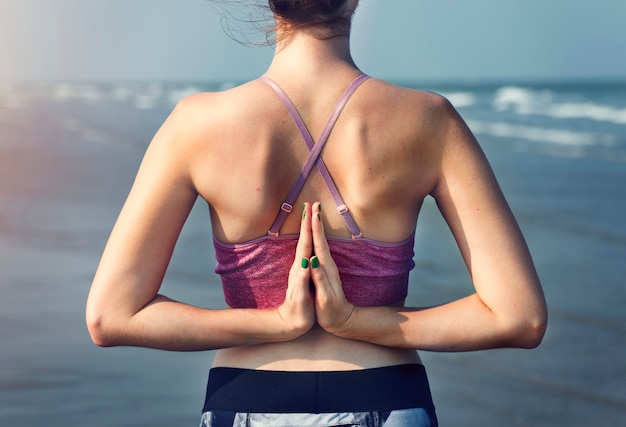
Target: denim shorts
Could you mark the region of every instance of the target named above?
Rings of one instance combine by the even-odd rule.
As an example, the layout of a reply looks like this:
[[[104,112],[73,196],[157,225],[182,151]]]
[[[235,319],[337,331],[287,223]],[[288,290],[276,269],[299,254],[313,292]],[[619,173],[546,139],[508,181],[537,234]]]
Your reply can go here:
[[[249,370],[233,368],[213,368],[210,373],[200,427],[322,427],[341,426],[394,427],[409,426],[418,427],[437,426],[437,419],[424,366],[417,364],[413,364],[352,371],[311,372],[296,372]]]
[[[389,411],[351,412],[336,413],[306,414],[292,413],[284,414],[241,413],[224,411],[206,412],[202,415],[200,427],[286,427],[290,426],[305,427],[354,427],[358,426],[369,427],[430,427],[437,426],[436,417],[423,408],[414,408]]]

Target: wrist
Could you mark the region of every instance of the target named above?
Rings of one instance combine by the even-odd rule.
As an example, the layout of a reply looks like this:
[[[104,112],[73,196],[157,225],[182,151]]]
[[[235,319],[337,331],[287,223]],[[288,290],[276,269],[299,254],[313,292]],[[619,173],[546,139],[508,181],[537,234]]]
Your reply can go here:
[[[331,328],[324,328],[329,332],[338,337],[351,339],[354,338],[359,315],[362,308],[357,306],[353,304],[350,304],[350,308],[344,318],[343,322],[334,326]]]
[[[310,320],[300,319],[289,319],[282,314],[279,308],[272,310],[274,328],[276,341],[290,341],[303,335],[311,329],[315,323],[314,319]]]

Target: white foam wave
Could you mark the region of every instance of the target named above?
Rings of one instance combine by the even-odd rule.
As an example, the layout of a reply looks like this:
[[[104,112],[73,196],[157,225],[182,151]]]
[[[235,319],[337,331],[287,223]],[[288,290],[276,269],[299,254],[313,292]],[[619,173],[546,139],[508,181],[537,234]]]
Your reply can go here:
[[[94,104],[102,101],[108,98],[107,94],[98,86],[94,84],[80,84],[58,83],[52,89],[52,97],[56,100],[62,102],[72,100],[79,100],[87,103]]]
[[[104,131],[87,125],[83,123],[74,117],[67,116],[62,118],[59,123],[65,129],[73,132],[80,135],[81,139],[85,141],[101,143],[109,140],[109,135]]]
[[[493,104],[494,108],[498,111],[504,111],[509,109],[513,109],[519,114],[530,114],[534,111],[534,106],[552,98],[549,91],[539,92],[513,86],[506,86],[497,90],[494,97]]]
[[[612,141],[605,139],[601,139],[598,135],[587,132],[578,132],[566,130],[544,128],[522,125],[518,125],[502,122],[485,122],[468,120],[467,123],[471,130],[476,134],[485,134],[498,137],[509,138],[514,138],[537,142],[540,142],[565,146],[574,146],[581,147],[599,145],[610,145]]]
[[[597,121],[611,122],[617,124],[626,124],[626,108],[617,108],[588,102],[586,103],[571,103],[555,104],[551,106],[547,112],[547,115],[557,118],[586,118]]]
[[[174,105],[176,104],[184,98],[190,95],[197,93],[201,91],[199,88],[192,86],[188,86],[183,88],[171,90],[168,95],[168,98],[171,104]]]
[[[87,104],[101,104],[111,102],[130,103],[139,109],[152,109],[159,105],[165,94],[165,90],[162,84],[158,83],[140,84],[117,84],[111,87],[104,85],[85,83],[57,83],[49,86],[39,95],[43,97],[49,97],[58,102],[67,102],[76,101],[83,102]]]
[[[461,108],[473,106],[477,103],[477,97],[473,93],[467,92],[451,92],[449,93],[441,93],[441,95],[445,97],[455,108]]]
[[[133,105],[138,109],[151,109],[155,108],[158,104],[164,92],[163,86],[158,83],[152,83],[147,86],[141,93],[134,94],[133,101]]]
[[[542,115],[555,118],[566,119],[587,119],[602,122],[607,122],[621,125],[626,123],[626,108],[604,105],[591,102],[555,102],[553,93],[547,89],[538,91],[512,86],[506,86],[497,90],[493,102],[494,109],[498,111],[513,110],[518,114],[525,115]]]
[[[133,97],[133,92],[131,88],[125,85],[120,84],[113,87],[110,94],[112,100],[116,102],[126,102]]]
[[[155,108],[167,102],[175,104],[186,96],[202,91],[196,86],[178,86],[168,89],[163,83],[147,83],[143,84],[131,83],[126,84],[122,83],[111,86],[83,83],[55,83],[40,90],[40,92],[34,93],[32,89],[19,92],[10,88],[0,91],[0,105],[11,108],[17,108],[28,104],[29,99],[40,97],[48,97],[58,102],[68,102],[77,101],[89,104],[98,104],[110,102],[117,103],[129,103],[138,109],[147,110]]]

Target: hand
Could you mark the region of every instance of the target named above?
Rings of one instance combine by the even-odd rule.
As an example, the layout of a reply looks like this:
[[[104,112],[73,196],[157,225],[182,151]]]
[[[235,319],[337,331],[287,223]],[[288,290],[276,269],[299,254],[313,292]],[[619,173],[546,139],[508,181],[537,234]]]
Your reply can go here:
[[[338,269],[331,255],[321,219],[321,207],[319,203],[314,203],[312,207],[312,214],[311,223],[313,247],[315,256],[311,258],[311,275],[315,289],[315,311],[318,324],[326,331],[335,334],[341,331],[347,324],[355,308],[353,304],[347,301],[343,290]]]
[[[314,301],[310,286],[311,275],[310,274],[309,261],[313,248],[311,229],[311,207],[310,203],[304,203],[303,210],[300,235],[296,249],[294,261],[290,270],[285,300],[281,306],[277,308],[277,313],[283,322],[288,333],[289,339],[294,339],[307,332],[315,323],[316,318]]]

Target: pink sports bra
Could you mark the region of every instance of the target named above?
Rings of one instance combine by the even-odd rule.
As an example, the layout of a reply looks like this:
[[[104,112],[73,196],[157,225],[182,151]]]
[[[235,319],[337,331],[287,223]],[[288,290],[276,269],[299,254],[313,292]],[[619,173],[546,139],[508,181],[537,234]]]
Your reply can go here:
[[[289,271],[293,262],[298,235],[280,235],[280,229],[289,214],[313,167],[317,167],[336,203],[338,212],[344,219],[353,239],[328,236],[330,250],[339,270],[345,295],[349,302],[359,306],[375,306],[388,305],[403,300],[407,294],[409,273],[414,267],[414,234],[404,241],[396,243],[385,243],[366,238],[362,234],[343,201],[320,155],[329,135],[341,112],[354,92],[369,76],[362,74],[351,83],[340,98],[321,133],[318,142],[314,141],[296,108],[283,90],[273,81],[266,77],[259,78],[274,90],[284,104],[310,151],[309,155],[296,181],[280,209],[273,224],[266,235],[244,243],[230,244],[223,243],[214,238],[217,263],[216,271],[221,277],[226,303],[232,308],[250,308],[269,309],[279,307],[284,301]]]

